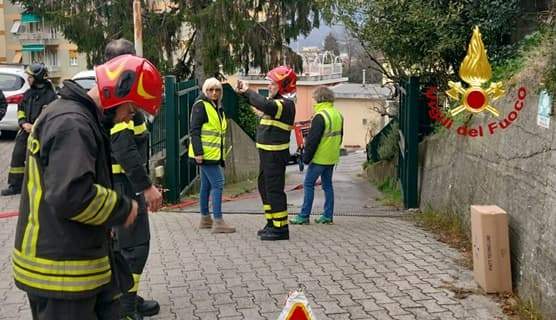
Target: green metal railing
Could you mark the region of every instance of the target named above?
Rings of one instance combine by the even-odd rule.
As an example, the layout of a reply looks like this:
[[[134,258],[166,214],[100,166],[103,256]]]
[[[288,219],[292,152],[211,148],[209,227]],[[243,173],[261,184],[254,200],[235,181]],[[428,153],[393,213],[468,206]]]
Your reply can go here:
[[[398,124],[398,120],[394,118],[376,135],[372,139],[367,145],[367,161],[372,162],[377,162],[381,160],[386,160],[382,159],[379,153],[379,148],[383,142],[386,138]]]
[[[166,144],[165,121],[165,117],[166,109],[163,104],[159,113],[154,119],[152,123],[149,127],[150,137],[150,157],[156,154],[165,150],[166,148]]]
[[[165,194],[165,200],[170,203],[178,203],[192,185],[198,175],[198,169],[189,159],[187,154],[189,143],[189,121],[192,107],[200,93],[199,87],[196,80],[177,82],[175,76],[165,76],[165,95],[163,107],[160,113],[155,119],[151,127],[151,155],[162,152],[165,157],[164,187],[168,190]],[[230,84],[223,84],[223,103],[226,114],[229,119],[236,119],[238,115],[238,98]]]
[[[160,129],[165,135],[166,160],[165,171],[165,188],[169,190],[166,194],[166,201],[173,203],[179,202],[185,190],[190,186],[197,176],[197,167],[189,161],[187,154],[187,149],[189,141],[189,120],[191,109],[196,99],[199,95],[199,87],[196,80],[177,82],[175,76],[165,76],[165,115],[164,124],[165,128]]]
[[[403,89],[400,98],[399,123],[400,143],[400,151],[398,171],[398,176],[400,180],[404,205],[405,208],[419,208],[418,193],[418,154],[419,132],[419,116],[420,110],[419,101],[421,96],[419,79],[415,77],[411,77],[408,81],[404,81],[400,84]]]

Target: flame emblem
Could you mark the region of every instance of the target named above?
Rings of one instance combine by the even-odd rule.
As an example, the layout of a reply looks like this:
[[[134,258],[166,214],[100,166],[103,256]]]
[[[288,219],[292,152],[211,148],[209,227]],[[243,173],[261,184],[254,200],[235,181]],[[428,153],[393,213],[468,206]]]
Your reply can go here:
[[[475,27],[468,47],[467,54],[460,66],[459,74],[461,79],[470,86],[465,89],[460,82],[449,81],[448,84],[450,88],[446,93],[450,98],[456,101],[460,101],[461,105],[451,110],[450,113],[453,117],[465,110],[475,113],[479,113],[485,110],[498,117],[500,112],[489,103],[503,96],[505,92],[500,82],[495,82],[491,83],[488,89],[483,89],[483,85],[489,81],[492,76],[492,72],[479,28]]]

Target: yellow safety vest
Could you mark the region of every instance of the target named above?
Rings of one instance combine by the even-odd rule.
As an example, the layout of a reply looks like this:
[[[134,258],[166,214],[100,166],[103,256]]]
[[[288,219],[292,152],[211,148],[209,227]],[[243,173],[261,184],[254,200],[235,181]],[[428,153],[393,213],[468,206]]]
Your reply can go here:
[[[227,121],[223,112],[221,120],[216,109],[207,101],[202,101],[208,118],[208,121],[204,123],[201,129],[201,139],[203,151],[203,160],[214,160],[218,161],[223,159],[222,150],[224,149],[227,126]],[[194,158],[195,156],[192,144],[190,142],[189,147],[188,154],[190,158]]]
[[[316,152],[312,160],[312,163],[323,165],[331,165],[335,164],[339,161],[342,136],[343,122],[343,118],[339,111],[333,107],[332,103],[328,102],[316,104],[315,110],[317,110],[317,114],[323,117],[325,124],[325,128]]]

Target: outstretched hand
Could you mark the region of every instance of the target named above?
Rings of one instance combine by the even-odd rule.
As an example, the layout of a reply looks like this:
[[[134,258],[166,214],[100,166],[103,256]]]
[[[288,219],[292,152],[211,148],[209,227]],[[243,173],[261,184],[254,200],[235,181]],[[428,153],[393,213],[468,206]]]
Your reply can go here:
[[[242,81],[243,80],[238,80],[236,90],[236,92],[241,93],[245,93],[248,89],[248,85],[247,83]]]

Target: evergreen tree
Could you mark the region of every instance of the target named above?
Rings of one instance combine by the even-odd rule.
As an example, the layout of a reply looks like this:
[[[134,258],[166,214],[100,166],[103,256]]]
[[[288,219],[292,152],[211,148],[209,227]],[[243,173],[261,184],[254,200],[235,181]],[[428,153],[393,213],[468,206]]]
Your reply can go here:
[[[340,53],[338,42],[337,40],[332,33],[329,33],[326,37],[324,41],[324,50],[334,53],[334,55],[338,56]]]
[[[220,64],[225,72],[234,72],[240,68],[246,72],[253,67],[260,67],[262,72],[283,63],[293,66],[299,71],[302,67],[302,59],[286,45],[300,34],[308,34],[319,22],[319,13],[314,1],[238,0],[176,0],[167,2],[164,10],[155,10],[148,4],[153,1],[143,1],[143,26],[144,56],[154,62],[164,71],[176,71],[181,78],[190,77],[194,72],[199,80],[218,72]],[[101,62],[105,45],[112,39],[123,37],[133,40],[133,31],[132,0],[10,0],[20,4],[45,18],[46,22],[58,28],[63,33],[64,37],[78,46],[80,51],[86,53],[89,67]]]
[[[343,23],[346,27],[360,42],[370,58],[380,66],[385,61],[390,67],[381,69],[393,81],[413,75],[423,76],[440,83],[446,83],[449,78],[453,76],[453,71],[457,70],[466,53],[466,49],[474,26],[479,26],[492,63],[512,53],[512,34],[516,25],[515,21],[519,15],[519,0],[486,0],[482,1],[470,0],[402,0],[398,1],[384,0],[362,1],[340,0],[319,0],[328,20]],[[379,52],[383,55],[384,61],[379,61],[373,52]]]

